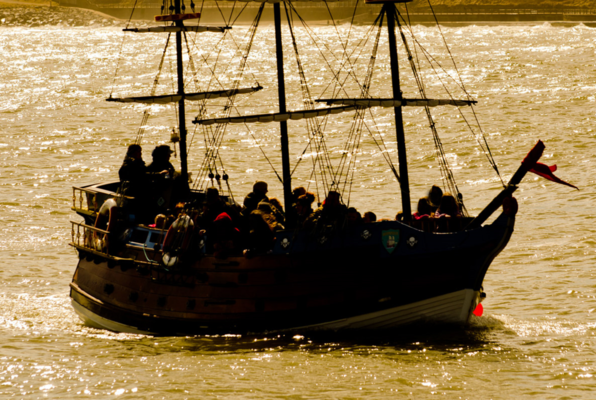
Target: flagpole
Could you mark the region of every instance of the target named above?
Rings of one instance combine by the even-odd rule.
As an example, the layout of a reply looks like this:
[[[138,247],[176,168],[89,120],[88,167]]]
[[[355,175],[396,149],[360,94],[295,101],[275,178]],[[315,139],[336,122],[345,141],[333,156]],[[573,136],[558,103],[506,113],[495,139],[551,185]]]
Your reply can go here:
[[[511,196],[517,189],[519,184],[525,176],[536,164],[542,155],[545,147],[542,141],[539,141],[528,154],[505,188],[485,207],[486,208],[466,226],[466,230],[477,228],[489,218],[503,203],[504,199]]]

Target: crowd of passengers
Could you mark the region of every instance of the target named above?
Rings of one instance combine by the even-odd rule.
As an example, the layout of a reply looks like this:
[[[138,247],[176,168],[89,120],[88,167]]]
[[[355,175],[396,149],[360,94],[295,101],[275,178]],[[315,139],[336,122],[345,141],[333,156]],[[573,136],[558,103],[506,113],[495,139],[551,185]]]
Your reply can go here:
[[[337,229],[352,228],[362,224],[376,222],[378,217],[372,212],[365,212],[363,216],[356,208],[343,205],[339,192],[330,191],[324,201],[314,210],[315,195],[302,187],[295,188],[292,193],[292,204],[285,210],[278,199],[268,197],[268,183],[261,181],[256,182],[251,192],[244,199],[242,206],[225,202],[220,196],[218,188],[212,187],[206,190],[204,200],[199,204],[195,202],[186,203],[177,201],[188,197],[188,183],[182,181],[181,176],[169,161],[172,152],[168,145],[157,146],[152,153],[152,163],[146,166],[142,158],[141,146],[134,144],[129,147],[119,174],[123,194],[136,198],[130,206],[142,222],[147,222],[150,227],[167,230],[180,214],[186,214],[192,219],[200,237],[207,238],[207,252],[232,253],[241,247],[250,249],[258,253],[269,251],[274,243],[276,232],[292,228],[314,233],[317,229]],[[432,186],[427,196],[418,201],[417,211],[411,215],[415,225],[434,220],[441,221],[461,218],[460,208],[454,196],[444,192],[437,186]],[[400,211],[394,219],[403,221],[403,215]],[[173,209],[166,208],[168,204],[177,204]]]

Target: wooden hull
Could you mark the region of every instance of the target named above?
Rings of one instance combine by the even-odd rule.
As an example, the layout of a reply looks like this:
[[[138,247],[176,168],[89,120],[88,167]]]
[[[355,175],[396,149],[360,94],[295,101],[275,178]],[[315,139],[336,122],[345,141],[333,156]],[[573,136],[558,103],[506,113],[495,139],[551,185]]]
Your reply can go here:
[[[382,330],[395,328],[405,325],[420,322],[464,323],[468,321],[470,314],[479,302],[481,292],[467,289],[444,295],[406,305],[333,321],[316,324],[269,331],[270,332],[300,332],[330,330]],[[80,304],[73,297],[72,302],[73,307],[83,322],[88,326],[100,329],[107,329],[112,331],[139,334],[157,334],[155,332],[105,318]],[[201,333],[206,330],[200,328],[193,333]]]
[[[70,288],[74,309],[88,325],[116,331],[165,335],[247,333],[333,329],[388,329],[418,321],[466,323],[480,299],[482,281],[491,262],[507,243],[513,230],[514,219],[502,214],[493,224],[470,231],[446,234],[426,233],[397,222],[383,222],[367,225],[336,237],[302,237],[291,232],[279,234],[273,253],[252,258],[232,257],[221,259],[205,255],[184,269],[168,272],[161,266],[147,264],[144,250],[128,248],[126,256],[140,261],[118,261],[80,250],[80,259]],[[384,238],[388,232],[397,236],[396,246],[388,250]]]

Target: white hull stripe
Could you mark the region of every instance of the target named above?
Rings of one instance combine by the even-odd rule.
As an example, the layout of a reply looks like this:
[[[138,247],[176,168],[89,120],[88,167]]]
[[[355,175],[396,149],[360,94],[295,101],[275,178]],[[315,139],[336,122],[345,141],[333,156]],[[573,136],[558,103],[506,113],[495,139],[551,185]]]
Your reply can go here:
[[[466,323],[473,307],[478,302],[479,293],[471,289],[465,289],[459,291],[402,306],[340,320],[288,329],[283,331],[308,330],[373,329],[385,329],[392,328],[418,321],[432,321],[450,323]]]
[[[474,306],[478,303],[479,293],[470,289],[465,289],[459,291],[406,305],[335,321],[280,330],[279,332],[304,330],[379,329],[386,329],[420,321],[427,321],[451,323],[466,323]],[[139,334],[154,334],[155,332],[144,331],[135,327],[116,322],[102,317],[96,314],[72,300],[73,307],[81,319],[87,326],[119,332]]]
[[[154,334],[151,332],[143,331],[131,326],[123,324],[104,318],[94,313],[81,305],[73,299],[70,300],[75,311],[86,326],[99,329],[105,329],[116,332],[139,334],[145,334],[149,335]]]

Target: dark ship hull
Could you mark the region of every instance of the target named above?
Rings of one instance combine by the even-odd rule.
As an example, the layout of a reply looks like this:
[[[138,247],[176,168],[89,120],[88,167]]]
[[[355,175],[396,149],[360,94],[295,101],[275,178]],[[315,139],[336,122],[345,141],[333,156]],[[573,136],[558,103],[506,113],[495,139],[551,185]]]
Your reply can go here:
[[[92,229],[89,225],[73,223],[73,244],[78,250],[80,259],[71,284],[71,296],[74,309],[87,325],[116,331],[164,335],[226,333],[256,333],[281,331],[389,329],[419,321],[466,323],[482,297],[482,281],[491,262],[506,245],[513,231],[514,218],[503,214],[491,224],[476,229],[450,233],[429,233],[396,221],[377,222],[335,234],[317,235],[287,231],[278,234],[273,252],[252,257],[241,256],[221,258],[203,254],[197,247],[191,262],[170,269],[157,262],[162,257],[153,249],[162,232],[136,225],[131,239],[114,255],[84,239]],[[388,243],[386,236],[392,234],[393,240]]]

